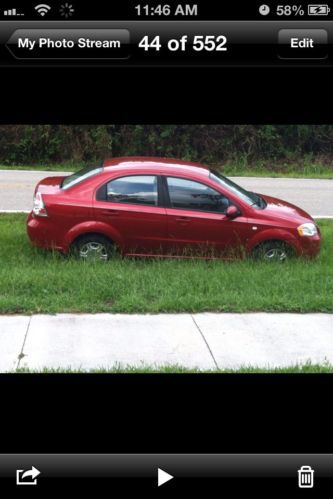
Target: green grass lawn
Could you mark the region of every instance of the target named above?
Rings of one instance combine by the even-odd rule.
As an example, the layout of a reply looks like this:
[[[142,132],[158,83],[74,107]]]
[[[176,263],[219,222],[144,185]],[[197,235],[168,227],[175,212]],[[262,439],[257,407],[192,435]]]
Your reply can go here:
[[[213,311],[236,312],[259,311],[333,312],[333,220],[322,220],[320,224],[323,235],[323,248],[319,258],[313,261],[299,259],[280,264],[257,262],[252,260],[232,262],[217,260],[169,260],[116,258],[109,262],[88,263],[65,257],[56,253],[39,250],[31,246],[26,234],[25,223],[26,216],[21,214],[1,214],[0,219],[0,314],[75,312],[151,313],[170,312],[194,312]]]
[[[314,178],[333,179],[333,167],[320,163],[307,160],[300,164],[295,164],[291,163],[285,164],[282,163],[276,164],[273,161],[272,164],[260,162],[250,165],[241,161],[237,162],[231,162],[221,165],[207,165],[219,170],[223,174],[228,176],[273,177]],[[27,165],[0,165],[0,169],[33,170],[38,170],[68,172],[76,171],[88,165],[82,162],[66,162],[66,163]],[[103,161],[96,161],[94,164],[98,165]]]
[[[0,165],[0,170],[24,170],[45,171],[74,172],[88,165],[84,163],[76,162],[67,162],[65,163],[52,163],[28,165]],[[101,164],[101,160],[95,164]]]
[[[245,167],[240,164],[227,164],[220,168],[221,173],[226,176],[255,177],[286,178],[294,178],[333,179],[333,169],[321,164],[309,164],[298,167],[291,165],[285,167],[269,168],[266,166],[256,165],[252,168],[245,166]]]
[[[284,368],[262,369],[251,367],[244,367],[238,370],[221,370],[223,369],[210,370],[188,369],[178,365],[158,366],[154,367],[144,366],[140,367],[124,366],[119,365],[109,369],[103,368],[90,370],[74,369],[50,369],[46,368],[41,370],[19,369],[14,372],[21,373],[31,373],[54,374],[62,373],[71,374],[103,374],[107,373],[114,374],[171,374],[196,374],[200,373],[215,374],[231,374],[235,373],[240,374],[263,374],[267,373],[280,374],[289,374],[293,373],[300,374],[314,374],[333,373],[333,365],[329,364],[320,365],[309,363],[293,366]]]

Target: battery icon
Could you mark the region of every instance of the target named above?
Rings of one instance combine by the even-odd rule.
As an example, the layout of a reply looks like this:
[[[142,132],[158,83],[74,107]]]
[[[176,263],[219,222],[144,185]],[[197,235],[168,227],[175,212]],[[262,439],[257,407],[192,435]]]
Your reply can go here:
[[[330,9],[328,5],[326,4],[317,4],[315,5],[308,5],[308,15],[319,16],[328,15],[330,11]]]

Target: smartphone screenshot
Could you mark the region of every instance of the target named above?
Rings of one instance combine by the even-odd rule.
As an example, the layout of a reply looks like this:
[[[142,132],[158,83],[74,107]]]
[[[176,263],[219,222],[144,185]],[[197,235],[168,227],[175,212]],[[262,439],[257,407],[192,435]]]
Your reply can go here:
[[[331,402],[333,390],[333,51],[333,3],[279,1],[217,2],[198,0],[95,2],[52,0],[45,2],[0,0],[0,495],[11,497],[47,497],[51,493],[140,494],[152,497],[194,493],[215,494],[246,493],[266,497],[275,492],[297,497],[328,497],[333,491],[333,448]]]

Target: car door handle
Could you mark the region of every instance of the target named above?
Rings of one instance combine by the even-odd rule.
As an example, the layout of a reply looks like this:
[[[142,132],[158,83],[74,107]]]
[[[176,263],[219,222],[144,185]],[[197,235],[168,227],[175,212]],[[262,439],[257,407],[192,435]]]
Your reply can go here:
[[[175,219],[176,221],[177,222],[181,224],[187,224],[191,222],[190,218],[186,217],[179,217]]]
[[[115,216],[119,215],[119,211],[114,209],[103,209],[102,212],[102,214],[110,216]]]

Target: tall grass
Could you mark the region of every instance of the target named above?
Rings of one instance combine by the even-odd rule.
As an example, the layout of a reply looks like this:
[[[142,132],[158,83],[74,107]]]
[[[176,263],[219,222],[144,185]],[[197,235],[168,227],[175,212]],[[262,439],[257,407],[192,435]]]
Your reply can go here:
[[[260,311],[333,312],[333,221],[327,220],[320,221],[323,237],[323,249],[318,259],[311,261],[300,259],[287,262],[283,264],[263,263],[250,260],[230,262],[218,260],[169,260],[116,258],[109,262],[88,263],[65,257],[59,254],[36,249],[29,244],[25,228],[25,215],[17,214],[4,215],[0,216],[0,313],[111,312],[128,313],[192,312],[213,311],[235,312]]]
[[[333,365],[327,362],[321,365],[308,362],[304,364],[297,364],[292,366],[281,368],[260,368],[244,366],[237,370],[227,369],[218,369],[210,370],[192,369],[177,365],[155,365],[151,366],[147,365],[137,366],[125,365],[117,364],[111,367],[102,367],[90,370],[66,368],[53,368],[55,369],[46,368],[38,370],[34,370],[23,368],[16,370],[17,373],[31,373],[54,374],[60,373],[77,374],[102,374],[106,373],[117,374],[180,374],[202,373],[211,374],[223,373],[253,374],[271,373],[278,374],[287,374],[291,373],[302,374],[314,374],[333,373]]]

